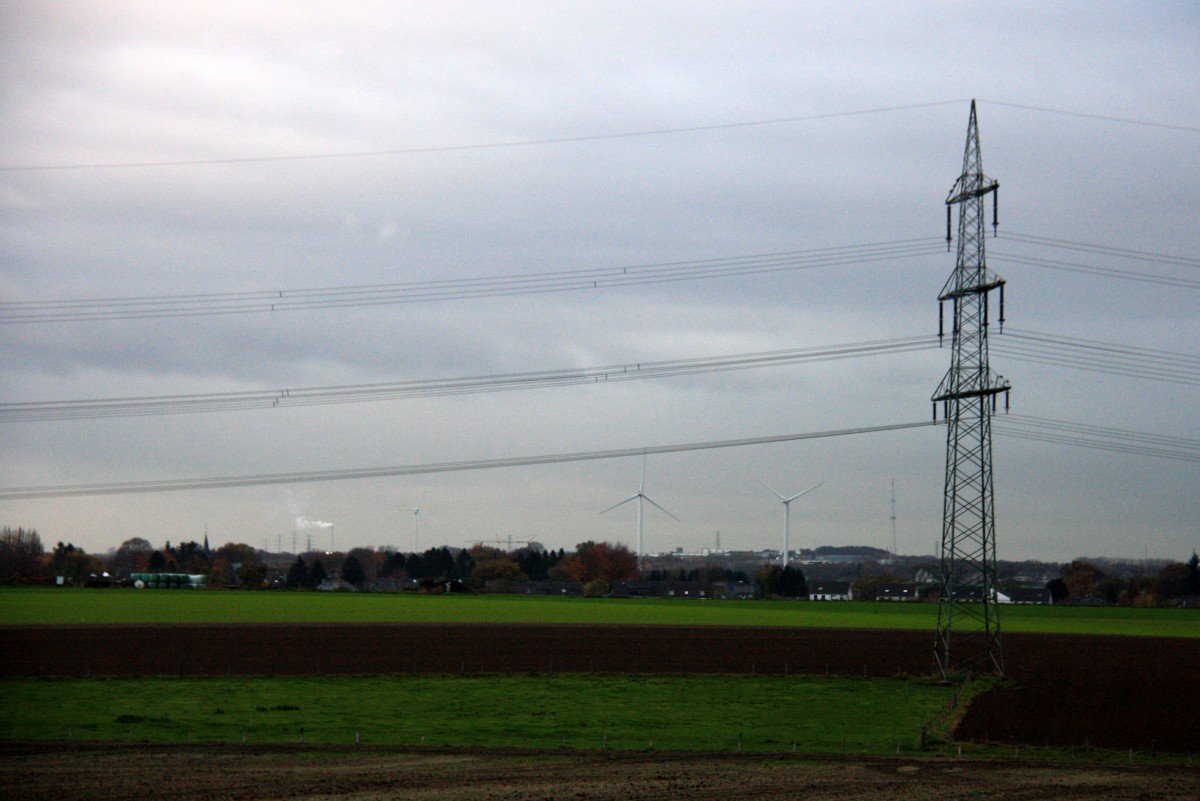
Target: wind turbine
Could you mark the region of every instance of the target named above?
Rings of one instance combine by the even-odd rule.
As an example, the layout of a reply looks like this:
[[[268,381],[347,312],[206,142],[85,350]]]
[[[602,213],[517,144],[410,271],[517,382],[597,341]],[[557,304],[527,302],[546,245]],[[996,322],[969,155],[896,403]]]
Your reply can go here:
[[[421,516],[420,509],[418,508],[413,508],[409,510],[413,513],[413,554],[419,553],[418,546],[418,523]]]
[[[782,501],[785,511],[784,517],[783,538],[783,555],[782,560],[784,569],[789,566],[789,533],[790,511],[790,503],[820,486],[826,482],[821,482],[790,497],[786,497],[771,487],[762,482],[755,479],[756,482],[774,494]]]
[[[625,504],[635,500],[638,500],[637,513],[637,559],[640,570],[643,554],[643,501],[648,502],[672,518],[678,521],[677,517],[644,493],[646,461],[644,456],[642,474],[638,492],[622,501],[607,508],[599,514],[603,514]]]

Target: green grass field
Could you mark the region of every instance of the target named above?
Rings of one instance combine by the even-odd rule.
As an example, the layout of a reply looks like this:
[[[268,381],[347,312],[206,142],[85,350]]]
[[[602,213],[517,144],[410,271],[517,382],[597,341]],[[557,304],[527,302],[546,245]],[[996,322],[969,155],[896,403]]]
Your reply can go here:
[[[954,691],[927,680],[744,676],[631,676],[561,675],[59,679],[0,680],[0,739],[160,742],[294,743],[420,746],[468,746],[634,750],[681,750],[871,754],[915,753],[924,728],[941,718]],[[442,596],[106,589],[0,588],[0,624],[383,622],[484,622],[835,627],[933,630],[937,606],[924,604],[578,599],[501,596]],[[1200,637],[1200,616],[1191,610],[1060,607],[1004,607],[1001,614],[1005,631]],[[924,753],[1012,756],[1001,747],[944,744]],[[1026,758],[1078,759],[1073,750],[1022,747],[1015,752]],[[1107,758],[1091,749],[1083,758]]]
[[[809,752],[886,753],[919,748],[922,730],[947,703],[954,690],[929,680],[754,677],[667,677],[539,675],[471,677],[289,677],[218,679],[36,679],[0,681],[0,738],[28,740],[99,740],[173,742],[317,743],[527,747],[705,750],[781,751],[796,749]]]
[[[205,623],[307,623],[460,622],[768,626],[933,630],[938,608],[933,604],[854,602],[705,601],[674,599],[595,599],[550,597],[287,592],[260,592],[0,587],[0,624]],[[1000,611],[1004,631],[1145,636],[1200,637],[1200,615],[1194,610],[1027,606],[1005,606]]]

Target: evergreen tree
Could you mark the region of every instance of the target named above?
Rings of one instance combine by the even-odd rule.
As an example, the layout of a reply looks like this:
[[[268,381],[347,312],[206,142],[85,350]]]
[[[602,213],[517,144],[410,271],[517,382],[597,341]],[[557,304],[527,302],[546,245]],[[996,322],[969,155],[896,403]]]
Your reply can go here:
[[[516,554],[516,561],[522,571],[530,580],[541,581],[546,579],[548,570],[546,554],[539,548],[523,548]]]
[[[356,587],[360,587],[366,579],[365,571],[361,563],[357,557],[351,554],[344,559],[341,569],[341,576],[342,580]]]
[[[1185,594],[1190,595],[1200,595],[1200,557],[1195,550],[1186,564],[1187,568],[1185,587]]]
[[[789,565],[780,572],[780,594],[786,597],[799,598],[807,597],[808,593],[807,583],[803,572]]]
[[[285,585],[290,588],[300,588],[306,584],[308,569],[302,557],[298,556],[296,560],[290,568],[285,579]]]
[[[156,551],[151,554],[147,564],[148,570],[152,572],[161,572],[165,570],[168,562],[161,552]]]
[[[327,577],[326,569],[320,559],[316,559],[308,571],[305,583],[308,588],[317,588]]]
[[[182,542],[175,548],[174,559],[184,572],[195,573],[200,573],[208,571],[208,560],[201,545],[194,541]]]
[[[466,549],[459,551],[454,560],[454,567],[452,577],[461,580],[466,580],[471,574],[476,565],[476,561]]]
[[[1070,594],[1070,591],[1065,581],[1060,578],[1051,579],[1044,588],[1050,592],[1052,604],[1058,604],[1067,600]]]
[[[769,565],[757,574],[757,578],[764,590],[768,595],[790,598],[796,598],[807,597],[808,593],[807,583],[802,571],[789,565],[785,568],[775,565]]]
[[[452,576],[455,568],[454,557],[446,546],[428,549],[424,555],[426,576],[433,578],[447,578]]]
[[[397,552],[392,552],[387,557],[380,568],[379,575],[382,579],[388,577],[401,570],[405,570],[407,566],[404,554]]]

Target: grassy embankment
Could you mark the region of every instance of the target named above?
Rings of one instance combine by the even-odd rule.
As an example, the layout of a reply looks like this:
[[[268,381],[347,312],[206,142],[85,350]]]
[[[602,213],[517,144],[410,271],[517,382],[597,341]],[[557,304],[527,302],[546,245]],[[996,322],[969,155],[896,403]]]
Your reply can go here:
[[[935,604],[684,600],[680,599],[593,599],[549,597],[286,592],[240,592],[176,590],[0,588],[0,624],[209,623],[443,623],[466,622],[674,625],[777,626],[933,630],[938,609]],[[1200,616],[1191,610],[1028,606],[1006,606],[1000,611],[1004,631],[1143,636],[1200,637]]]

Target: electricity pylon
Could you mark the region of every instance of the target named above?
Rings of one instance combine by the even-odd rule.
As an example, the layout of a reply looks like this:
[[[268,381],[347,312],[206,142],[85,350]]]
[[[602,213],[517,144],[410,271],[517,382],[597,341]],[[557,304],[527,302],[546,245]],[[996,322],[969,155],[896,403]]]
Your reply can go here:
[[[954,672],[967,671],[1005,673],[996,596],[996,572],[991,419],[998,395],[1004,392],[1006,409],[1010,383],[989,367],[987,339],[990,291],[999,290],[999,323],[1003,330],[1003,280],[987,269],[985,261],[985,196],[993,195],[993,229],[998,225],[997,199],[998,183],[983,174],[974,100],[972,100],[962,172],[947,196],[947,240],[949,249],[953,206],[959,206],[956,268],[939,295],[939,339],[943,338],[944,302],[952,302],[951,337],[951,366],[932,397],[935,420],[939,401],[943,407],[947,433],[943,527],[940,558],[939,615],[935,649],[936,668],[945,680]]]

